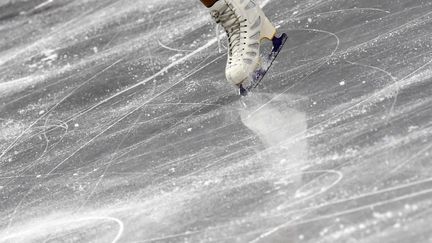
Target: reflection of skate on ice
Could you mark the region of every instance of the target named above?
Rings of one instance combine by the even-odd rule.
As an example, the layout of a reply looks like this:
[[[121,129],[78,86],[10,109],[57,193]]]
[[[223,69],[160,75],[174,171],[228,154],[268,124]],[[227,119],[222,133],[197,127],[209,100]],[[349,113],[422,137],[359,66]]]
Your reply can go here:
[[[280,38],[274,38],[276,33],[276,29],[256,3],[251,0],[220,0],[210,8],[211,14],[215,21],[223,26],[227,34],[229,44],[228,59],[226,69],[226,77],[228,81],[236,85],[242,89],[242,84],[249,79],[255,71],[261,68],[260,46],[262,39],[273,40],[273,43]],[[273,50],[281,48],[279,48],[283,43],[276,42],[279,46]]]

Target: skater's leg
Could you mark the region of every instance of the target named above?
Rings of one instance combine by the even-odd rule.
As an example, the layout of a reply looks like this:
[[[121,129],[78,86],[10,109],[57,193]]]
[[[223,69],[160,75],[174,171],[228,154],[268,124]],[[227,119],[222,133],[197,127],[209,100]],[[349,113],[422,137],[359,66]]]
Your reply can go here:
[[[205,6],[209,8],[213,6],[218,0],[201,0],[201,1]]]

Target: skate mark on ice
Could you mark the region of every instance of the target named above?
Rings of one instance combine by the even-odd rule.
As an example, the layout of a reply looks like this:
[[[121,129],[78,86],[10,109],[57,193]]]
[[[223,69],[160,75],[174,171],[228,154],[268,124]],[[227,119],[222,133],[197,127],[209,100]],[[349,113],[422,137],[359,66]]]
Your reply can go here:
[[[84,16],[85,16],[95,11],[95,9],[101,11],[106,8],[115,1],[111,0],[107,3],[105,2],[94,7],[94,9],[90,9],[78,15],[70,20],[55,27],[51,29],[49,33],[44,34],[43,38],[37,40],[33,43],[28,45],[23,48],[20,48],[19,50],[4,58],[0,58],[0,66],[24,53],[25,53],[34,49],[36,50],[39,48],[44,48],[44,45],[49,41],[47,40],[53,39],[58,42],[60,41],[59,36],[63,36],[65,33],[69,33],[69,29],[71,29],[71,25],[75,23],[75,22],[79,22],[83,20]],[[35,54],[27,58],[31,59],[39,54]]]
[[[298,176],[306,175],[310,175],[321,174],[316,177],[308,183],[304,184],[294,192],[294,201],[284,205],[279,206],[277,210],[283,210],[308,201],[316,198],[328,192],[334,188],[341,183],[344,178],[344,174],[340,171],[334,170],[312,170],[308,171],[302,171],[295,173],[288,173],[285,178],[290,178]],[[330,180],[328,185],[323,185],[321,188],[319,187],[312,188],[312,191],[317,191],[309,195],[307,192],[303,192],[305,188],[317,182],[322,178],[330,175],[338,176],[337,178]],[[288,172],[292,169],[287,169]],[[302,208],[299,212],[300,211],[304,211]],[[291,212],[296,212],[294,211],[288,211]]]
[[[209,63],[205,64],[204,68],[199,66],[203,64],[209,59],[207,58],[197,65],[197,67],[189,72],[184,79],[186,80],[189,76],[191,76],[220,59],[223,56],[219,56],[213,60]],[[222,105],[206,103],[205,102],[201,103],[151,103],[145,104],[145,106],[150,106],[148,107],[166,104],[173,105],[180,105],[185,104],[189,105],[212,106],[217,106],[222,107]],[[145,140],[138,143],[132,145],[123,149],[124,150],[130,149],[131,150],[127,152],[117,157],[117,158],[121,158],[122,157],[126,154],[132,151],[144,143],[148,143],[151,139],[156,138],[160,136],[162,136],[162,134],[157,134]],[[202,107],[198,107],[200,108],[198,109],[181,120],[172,125],[170,129],[165,132],[169,132],[173,129],[184,120],[187,119],[195,114],[200,111]],[[147,121],[143,123],[145,123],[166,117],[167,117],[171,116],[169,114],[165,114],[158,117],[154,117],[150,120]],[[173,86],[162,92],[163,93],[176,85],[175,83]],[[156,98],[159,94],[152,98],[152,99]]]
[[[377,8],[351,8],[347,9],[341,9],[330,11],[325,12],[321,12],[313,14],[301,15],[301,16],[289,19],[287,20],[293,20],[295,21],[305,19],[311,17],[317,18],[324,17],[326,16],[324,15],[329,15],[333,14],[351,12],[361,12],[368,11],[385,13],[389,14],[391,13],[390,11]]]
[[[378,12],[387,13],[387,14],[391,13],[390,11],[382,9],[376,8],[351,8],[347,9],[340,9],[326,12],[322,12],[312,15],[306,15],[309,16],[315,16],[331,14],[336,13],[342,13],[354,11],[354,12],[361,11],[359,12],[366,11],[374,11]]]
[[[341,216],[354,213],[373,208],[386,205],[387,204],[393,203],[413,198],[427,195],[432,193],[432,189],[426,189],[404,195],[403,196],[399,196],[392,199],[385,200],[374,203],[366,204],[361,206],[331,214],[329,214],[308,219],[289,225],[290,226],[295,226],[308,223],[329,219],[339,216]]]
[[[339,48],[340,44],[340,38],[334,33],[328,31],[316,29],[294,29],[296,30],[303,31],[307,31],[323,33],[327,34],[334,37],[336,41],[336,43],[335,47],[332,52],[328,55],[324,57],[318,59],[315,61],[319,61],[324,59],[325,61],[320,64],[319,65],[315,70],[306,76],[301,79],[304,80],[320,68],[332,57],[333,57]],[[249,117],[250,117],[254,114],[259,111],[266,106],[276,99],[280,97],[293,88],[292,87],[288,87],[288,88],[284,90],[279,94],[274,97],[250,114]],[[289,70],[285,72],[289,72],[292,70]],[[306,65],[310,65],[308,64],[303,64]]]
[[[432,60],[426,63],[399,80],[399,82],[396,78],[394,83],[368,96],[357,101],[353,101],[356,102],[348,107],[343,109],[342,111],[338,112],[327,119],[316,124],[308,129],[309,131],[319,127],[323,125],[332,123],[333,119],[342,116],[347,112],[365,103],[370,101],[375,98],[379,97],[388,93],[388,90],[394,89],[399,90],[403,86],[404,82],[409,85],[408,78],[412,77],[415,74],[422,70],[429,65],[432,64]],[[289,87],[282,92],[285,93],[294,87],[295,85]],[[391,78],[395,78],[389,72]],[[302,79],[302,80],[306,79],[310,74]],[[396,103],[394,100],[393,104],[396,105]],[[385,70],[380,70],[385,73]],[[318,67],[319,69],[323,64]],[[298,134],[299,136],[304,134]],[[372,39],[374,40],[379,37]],[[379,70],[375,67],[374,69]],[[369,42],[373,40],[369,40]],[[363,45],[363,43],[359,45]],[[426,15],[431,13],[431,12]]]
[[[367,45],[371,43],[375,43],[382,40],[383,39],[392,39],[394,34],[397,34],[404,31],[410,27],[413,27],[419,24],[423,24],[431,21],[429,17],[427,19],[428,15],[432,14],[432,11],[430,11],[425,14],[420,16],[394,28],[385,32],[380,34],[374,38],[371,39],[364,42],[348,48],[345,52],[339,54],[349,54],[356,51],[356,50],[360,50],[360,48],[367,48]],[[420,21],[417,20],[424,18],[427,18],[424,20]]]
[[[306,13],[315,9],[317,9],[321,6],[326,4],[326,2],[322,1],[317,1],[319,2],[315,2],[315,4],[310,2],[307,2],[307,3],[303,5],[299,4],[295,7],[297,7],[295,11],[293,12],[293,16],[302,15]]]
[[[300,199],[288,204],[278,207],[278,210],[280,210],[291,207],[295,205],[315,198],[329,191],[341,182],[343,178],[343,174],[339,171],[329,170],[321,170],[323,171],[317,170],[319,171],[308,171],[291,174],[287,177],[299,175],[316,174],[334,174],[338,176],[338,178],[328,186],[323,187],[317,192],[302,198],[301,192],[303,188],[305,188],[311,184],[319,179],[322,175],[316,178],[310,182],[304,185],[295,192],[295,199]],[[260,241],[270,236],[280,230],[289,226],[296,221],[308,215],[311,212],[307,212],[300,217],[297,217],[283,224],[277,226],[263,233],[258,237],[249,242],[255,243]],[[302,212],[307,210],[301,210]]]
[[[54,82],[47,85],[33,90],[29,93],[16,98],[12,100],[8,101],[1,105],[0,104],[0,109],[2,109],[4,107],[8,106],[21,100],[30,96],[35,93],[42,91],[50,87],[55,86],[55,85],[68,80],[69,78],[73,77],[74,74],[71,74],[71,75],[64,77]]]
[[[88,202],[96,191],[100,183],[101,183],[107,172],[111,166],[115,158],[116,157],[112,157],[108,163],[106,164],[103,172],[102,175],[100,175],[95,185],[91,190],[89,194],[85,200],[77,210],[76,212],[79,213]],[[134,129],[140,119],[141,119],[142,113],[141,113],[130,127],[127,132],[122,139],[120,143],[119,143],[114,151],[114,155],[124,143],[133,129]]]
[[[0,178],[9,179],[3,186],[7,186],[14,182],[16,179],[30,177],[34,178],[36,175],[24,175],[28,170],[39,163],[47,153],[51,151],[60,143],[61,143],[67,134],[69,129],[67,123],[57,119],[51,119],[47,116],[45,120],[44,126],[38,127],[34,127],[37,129],[41,128],[41,132],[36,133],[23,141],[22,140],[22,144],[31,138],[36,136],[41,135],[47,139],[44,151],[43,151],[39,157],[30,163],[21,168],[17,169],[14,176],[0,177]],[[48,139],[46,132],[57,130],[55,129],[62,129],[63,131],[58,141],[51,145],[51,148],[49,148]],[[48,121],[53,121],[58,124],[47,124]],[[38,175],[41,176],[43,175]]]
[[[356,65],[364,67],[373,69],[381,72],[385,74],[390,77],[394,85],[396,86],[396,90],[394,95],[394,99],[391,106],[387,112],[386,123],[389,123],[390,117],[391,117],[395,107],[400,90],[400,87],[397,78],[394,76],[389,72],[381,68],[370,65],[355,62],[347,61],[346,62],[352,65]]]
[[[33,122],[15,139],[0,155],[0,159],[13,148],[22,137],[38,122],[53,111],[54,110],[63,102],[72,95],[75,91],[79,89],[94,79],[104,72],[108,70],[126,58],[124,57],[123,57],[114,62],[104,69],[85,81],[79,85],[75,88],[68,94],[55,104],[55,105],[42,115]]]
[[[108,42],[102,47],[102,51],[106,51],[107,49],[116,38],[117,38],[121,31],[117,31],[119,32],[115,32],[117,33],[111,38],[109,42]]]
[[[94,141],[100,136],[123,120],[143,107],[153,100],[157,98],[161,95],[177,85],[208,66],[222,57],[223,56],[219,56],[212,61],[205,65],[190,73],[178,81],[171,85],[166,89],[155,95],[149,99],[143,102],[142,104],[128,112],[115,121],[102,131],[93,137],[88,141],[71,154],[65,159],[60,162],[52,169],[48,172],[46,176],[48,176],[53,173],[56,169],[67,161],[80,151],[86,147]],[[88,109],[85,113],[89,111]],[[94,105],[91,109],[93,109]]]
[[[34,186],[27,190],[27,191],[22,197],[19,201],[17,205],[14,208],[11,214],[9,215],[8,216],[8,223],[6,227],[6,234],[8,234],[11,226],[12,225],[17,213],[19,210],[19,209],[24,202],[27,197],[33,190],[35,186]]]
[[[339,52],[336,56],[336,52],[334,56],[337,58],[342,58],[341,54],[342,55],[350,54],[357,51],[362,49],[363,48],[368,48],[367,44],[368,45],[372,43],[375,43],[383,39],[392,39],[394,34],[405,31],[407,27],[412,27],[416,25],[425,23],[432,20],[428,18],[424,20],[420,21],[417,20],[424,18],[425,18],[432,13],[432,11],[431,11],[420,16],[394,28],[386,32],[382,33],[375,37],[371,39],[361,43],[355,45],[348,48],[343,52]],[[296,48],[288,48],[287,51],[289,50],[293,50]],[[282,73],[283,74],[287,73],[292,70],[289,70]],[[336,34],[340,32],[336,32],[331,34]],[[323,40],[322,39],[322,38],[319,39],[315,41]],[[365,23],[360,24],[364,26]],[[298,29],[294,29],[292,30],[296,30]]]
[[[43,136],[46,142],[44,150],[39,158],[43,157],[46,152],[47,152],[49,145],[49,138],[47,136],[47,129],[46,129],[49,118],[49,116],[47,116],[44,123]]]
[[[123,235],[125,227],[123,221],[117,218],[108,216],[97,216],[93,217],[84,217],[80,218],[59,220],[56,222],[51,222],[46,225],[40,225],[33,228],[35,229],[28,229],[12,234],[7,233],[5,237],[1,238],[0,241],[5,241],[14,239],[18,239],[22,238],[26,236],[30,238],[34,237],[43,230],[49,230],[50,228],[54,228],[65,225],[69,225],[73,223],[83,222],[88,221],[109,221],[115,223],[118,227],[117,232],[114,238],[110,243],[117,243]],[[55,238],[53,237],[47,239],[48,241]],[[44,233],[48,236],[51,235],[48,233]]]
[[[318,67],[312,72],[307,75],[308,76],[309,76],[329,61],[329,59],[333,57],[339,49],[340,45],[340,39],[336,33],[318,29],[306,29],[300,28],[298,29],[293,29],[293,31],[306,31],[311,32],[324,33],[335,38],[336,42],[335,48],[333,50],[330,54],[317,59],[312,59],[308,62],[304,64],[294,67],[286,71],[276,74],[274,75],[280,76],[284,75],[294,70],[299,69],[303,67],[309,66],[313,63],[317,62]],[[294,46],[293,48],[289,48],[285,51],[294,50],[295,50]],[[325,38],[321,38],[317,40],[313,40],[313,42],[322,40]],[[302,80],[306,80],[306,77],[303,77]],[[287,90],[283,92],[287,92],[289,90]],[[289,89],[292,88],[291,86]],[[321,61],[324,60],[324,62]]]
[[[44,123],[43,127],[41,127],[42,131],[42,134],[46,142],[44,150],[38,159],[38,160],[45,156],[46,154],[49,150],[49,143],[50,143],[47,133],[56,129],[59,128],[64,130],[63,137],[66,135],[69,129],[69,127],[67,123],[63,121],[56,119],[50,119],[49,116],[47,116]],[[53,124],[48,125],[49,120],[50,121],[58,122],[60,124]]]
[[[31,168],[39,163],[47,153],[53,150],[60,143],[61,143],[66,136],[68,132],[68,126],[67,124],[59,120],[57,121],[64,124],[58,125],[51,125],[46,127],[50,127],[50,129],[53,129],[60,128],[64,130],[58,141],[51,145],[50,149],[49,146],[45,146],[45,149],[41,155],[36,159],[35,160],[24,167],[19,169],[16,173],[15,171],[15,176],[11,177],[12,179],[6,182],[4,186],[6,186],[14,182],[16,180],[14,179],[22,178],[22,175],[28,171]],[[31,177],[35,177],[34,175]],[[46,131],[45,128],[44,131]]]
[[[290,30],[293,31],[299,31],[314,32],[328,34],[326,35],[333,36],[336,40],[336,45],[334,49],[331,54],[322,57],[317,59],[310,59],[309,61],[310,63],[308,63],[294,67],[289,70],[280,73],[280,75],[283,74],[287,73],[291,71],[307,65],[311,63],[315,62],[319,61],[323,59],[329,59],[329,58],[334,56],[340,46],[340,40],[339,36],[335,33],[323,30],[318,29],[302,28],[298,28]],[[311,41],[305,42],[308,43],[312,43],[321,41],[327,38],[328,37],[323,37],[321,38],[315,39]],[[282,50],[287,52],[291,50],[295,50],[298,48],[296,47],[291,47],[286,49]]]
[[[388,93],[393,89],[397,90],[401,87],[405,85],[409,85],[415,83],[416,83],[416,81],[410,82],[409,78],[413,76],[415,74],[422,70],[429,65],[432,64],[432,60],[426,63],[420,67],[410,73],[404,77],[398,80],[394,83],[383,88],[383,89],[379,90],[368,96],[363,98],[360,98],[360,100],[356,101],[348,107],[339,112],[328,119],[314,126],[315,127],[318,125],[323,124],[326,122],[331,122],[331,120],[342,115],[348,111],[349,111],[360,105],[361,105],[367,102],[371,102],[373,103],[372,99],[379,97],[384,96]]]
[[[403,162],[397,166],[388,173],[393,174],[399,170],[404,167],[408,164],[414,161],[415,158],[430,151],[432,148],[432,144],[427,146],[423,149],[411,156]]]
[[[252,242],[257,242],[273,234],[282,229],[290,227],[294,227],[300,225],[333,218],[336,217],[354,213],[369,209],[370,210],[376,207],[412,198],[426,195],[432,193],[432,189],[426,189],[396,197],[391,199],[370,203],[360,206],[330,214],[320,216],[309,219],[299,221],[301,218],[311,213],[311,210],[315,210],[329,206],[338,204],[371,196],[375,195],[379,195],[387,192],[391,192],[400,189],[408,188],[414,186],[432,182],[432,178],[427,179],[393,187],[370,193],[363,194],[346,199],[339,200],[324,204],[316,206],[286,212],[285,214],[287,215],[298,212],[310,211],[301,217],[293,219],[286,223],[280,225],[276,227],[271,230],[266,232]]]
[[[52,111],[62,102],[66,99],[74,92],[79,88],[85,84],[87,82],[104,72],[108,69],[124,59],[125,59],[125,57],[120,59],[106,69],[101,72],[100,72],[85,82],[80,85],[75,89],[68,95],[58,103],[51,109],[46,113],[45,112],[44,116],[48,114]],[[0,154],[0,159],[9,151],[13,148],[13,147],[23,135],[27,132],[28,132],[28,129],[27,129],[19,136],[18,136],[17,140],[12,143],[7,149]],[[29,128],[31,128],[34,124],[35,123],[31,124]],[[41,119],[38,119],[34,122],[36,123]],[[68,78],[63,78],[62,81],[66,79]],[[68,23],[63,24],[66,26],[67,24]],[[23,98],[21,97],[16,100]],[[73,22],[73,20],[72,20],[69,22]],[[42,117],[39,118],[43,118],[43,115]],[[114,36],[113,39],[115,38]]]
[[[179,52],[193,52],[193,50],[185,50],[173,48],[169,47],[166,45],[160,42],[162,41],[158,40],[157,41],[159,45],[160,46],[165,49],[172,51]]]
[[[297,190],[295,194],[295,199],[300,198],[300,200],[289,204],[285,206],[284,207],[284,208],[288,207],[292,207],[294,205],[314,198],[327,192],[336,186],[343,180],[344,176],[342,172],[334,170],[316,170],[312,171],[306,171],[294,174],[291,174],[291,176],[299,175],[318,174],[322,174],[309,182],[305,184],[299,189]],[[324,186],[317,192],[311,195],[304,197],[304,193],[302,193],[303,188],[305,188],[317,181],[321,178],[325,176],[329,176],[327,175],[332,174],[337,176],[337,179],[329,185],[328,186]]]
[[[296,222],[309,215],[315,210],[328,206],[348,202],[351,200],[355,200],[371,196],[383,194],[383,193],[395,191],[401,189],[408,188],[414,186],[432,182],[432,178],[427,179],[423,180],[396,186],[373,192],[363,194],[345,199],[335,201],[315,206],[289,211],[282,215],[289,215],[293,213],[303,213],[303,214],[292,219],[287,222],[276,227],[274,227],[263,233],[257,238],[250,242],[258,242],[285,228],[301,224],[305,224],[313,220],[322,220],[326,218],[320,219],[316,217],[310,219],[301,221],[296,223]],[[188,233],[168,236],[166,236],[167,239],[171,239],[173,237],[179,237],[191,234],[198,234],[204,231],[197,231]],[[224,225],[217,227],[207,229],[210,230],[217,230],[226,229],[232,227],[229,225]],[[165,237],[157,238],[145,240],[142,242],[150,242],[165,239]],[[377,203],[366,206],[361,206],[362,210],[370,209],[372,207]],[[387,200],[378,202],[379,204],[392,203]],[[327,218],[331,218],[342,215],[326,215]],[[354,208],[359,212],[359,207]],[[343,212],[347,214],[348,209]],[[248,224],[247,220],[244,224]],[[423,195],[422,193],[417,196]],[[277,216],[271,216],[272,218]],[[424,191],[421,192],[424,193]]]
[[[8,179],[23,178],[35,178],[35,175],[27,174],[22,174],[22,175],[6,176],[0,176],[0,179]],[[58,173],[60,174],[55,174],[58,175],[63,175],[63,173]]]
[[[331,53],[327,56],[325,56],[317,60],[328,59],[329,59],[334,56],[337,51],[339,50],[340,44],[340,39],[336,33],[330,32],[325,30],[317,29],[303,28],[299,28],[297,29],[293,29],[293,31],[303,31],[310,32],[323,33],[334,37],[336,41],[336,43],[335,47]]]
[[[242,154],[245,150],[246,152],[247,148],[244,148],[226,155],[221,158],[216,160],[213,162],[209,164],[204,167],[198,169],[180,177],[179,178],[179,179],[183,179],[197,174],[206,170],[217,164],[218,164],[222,161],[226,160],[226,159],[231,157],[237,154]]]
[[[136,241],[133,242],[136,243],[143,243],[154,242],[158,242],[166,240],[172,240],[180,237],[196,235],[204,232],[202,231],[188,231],[186,232],[177,234],[167,235],[155,238],[147,239]]]
[[[153,139],[162,136],[162,134],[157,134],[144,140],[138,143],[136,143],[131,146],[125,148],[122,150],[129,150],[125,152],[124,152],[115,158],[116,159],[120,159],[132,151],[136,149],[141,145],[147,143]],[[203,64],[207,59],[199,64],[197,69],[196,70],[192,70],[184,79],[186,79],[190,76],[194,75],[197,71],[198,72],[207,66],[210,65],[222,57],[218,57],[209,63],[208,63],[203,67],[199,67],[199,65]],[[169,132],[173,129],[179,124],[183,122],[183,120],[187,119],[192,116],[198,112],[203,108],[201,107],[186,117],[172,125],[170,129],[165,132]],[[171,116],[168,114],[157,117],[154,117],[150,120],[143,123],[145,123],[159,119],[160,119],[166,116]],[[144,104],[139,107],[148,106],[154,106],[158,104]],[[162,93],[168,90],[176,85],[175,83],[173,86],[172,86],[168,89],[162,92]],[[152,98],[153,99],[160,95],[161,94],[159,94]],[[208,105],[215,106],[214,104],[206,104]],[[203,103],[196,103],[201,105]],[[81,167],[77,169],[84,168],[85,167]],[[187,103],[190,104],[194,104],[192,103]],[[179,103],[177,104],[181,104],[183,103]],[[181,81],[177,82],[180,83]]]
[[[422,185],[427,184],[432,182],[432,176],[431,178],[427,178],[423,180],[420,180],[409,183],[404,184],[391,187],[368,193],[366,193],[344,199],[337,200],[319,205],[302,209],[290,211],[290,212],[294,212],[306,210],[313,210],[318,209],[329,206],[348,202],[351,201],[373,196],[377,196],[383,194],[396,191],[399,190]]]
[[[144,140],[122,149],[121,151],[122,153],[117,156],[116,155],[116,160],[120,160],[121,159],[125,156],[137,149],[143,144],[149,143],[150,141],[154,139],[162,136],[164,134],[156,134]],[[175,123],[176,124],[171,125],[169,129],[164,132],[168,133],[173,131],[177,126],[179,124],[191,117],[195,115],[198,112],[203,108],[199,108],[193,112],[189,115]],[[145,155],[147,155],[154,151],[150,151],[130,157],[127,157],[125,161],[121,161],[115,164],[117,164],[126,163],[127,161],[139,158]],[[191,136],[184,140],[181,140],[177,142],[173,143],[169,144],[173,146],[174,146],[178,144],[181,144],[188,140],[192,140],[196,137],[195,136]],[[149,170],[152,171],[159,168],[165,166],[166,164],[175,163],[173,162],[169,162],[165,164],[162,164],[151,169]],[[196,135],[199,136],[203,136],[201,135]],[[160,118],[156,118],[154,119],[158,119]]]
[[[122,150],[126,150],[115,158],[120,159],[130,153],[139,148],[140,145],[145,144],[152,140],[161,136],[163,135],[161,134],[157,134],[153,136],[148,138],[147,139],[128,147]],[[178,124],[182,123],[182,121],[187,119],[195,114],[201,110],[201,108],[199,108],[188,116],[172,125],[166,132],[170,132],[174,130]],[[135,156],[125,158],[125,161],[124,161],[118,162],[120,163],[118,164],[127,162],[127,161],[139,158],[152,152],[153,151],[149,151],[144,153],[135,155]],[[191,136],[186,139],[177,141],[178,142],[172,143],[170,144],[174,146],[176,145],[185,143],[186,141],[193,140],[197,137],[201,137],[204,135],[200,134],[202,135],[192,136]],[[161,167],[163,167],[169,164],[175,163],[175,161],[171,162],[169,162],[153,168],[149,169],[149,173],[150,172]],[[231,125],[233,124],[229,124],[222,127],[213,129],[212,133],[213,132],[217,131],[226,127],[227,126]],[[203,154],[213,154],[210,152],[208,152]]]
[[[54,1],[52,0],[48,0],[34,7],[32,11],[37,10],[47,5],[48,5]]]
[[[171,69],[171,68],[183,63],[184,62],[202,51],[215,44],[215,40],[213,39],[208,42],[208,43],[189,54],[183,57],[178,60],[171,63],[153,75],[135,84],[130,86],[103,100],[72,117],[68,120],[73,120],[77,118],[82,116],[90,111],[111,100],[129,91],[145,84],[159,76],[162,76]],[[165,92],[164,90],[162,93]]]

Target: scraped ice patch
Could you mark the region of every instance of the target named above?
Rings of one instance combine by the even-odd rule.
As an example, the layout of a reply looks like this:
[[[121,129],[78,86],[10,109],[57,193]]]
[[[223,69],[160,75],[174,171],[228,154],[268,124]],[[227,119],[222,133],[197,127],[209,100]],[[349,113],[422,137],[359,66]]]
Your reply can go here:
[[[259,136],[263,143],[269,147],[281,145],[296,144],[301,144],[293,141],[301,138],[304,134],[307,128],[305,113],[299,111],[292,108],[293,98],[288,96],[280,96],[275,98],[270,95],[266,95],[254,94],[254,95],[245,99],[246,108],[241,113],[241,117],[242,121],[245,125]]]
[[[246,106],[241,112],[240,116],[243,124],[253,132],[259,138],[266,149],[259,155],[261,163],[266,163],[267,170],[277,174],[282,177],[286,176],[286,171],[295,172],[300,172],[302,167],[306,164],[307,154],[307,141],[305,138],[305,133],[307,129],[306,114],[293,108],[294,98],[288,95],[256,94],[246,97],[243,101]]]
[[[25,128],[24,124],[23,123],[12,120],[8,120],[6,121],[1,123],[0,126],[0,140],[8,140],[13,139],[21,133]]]

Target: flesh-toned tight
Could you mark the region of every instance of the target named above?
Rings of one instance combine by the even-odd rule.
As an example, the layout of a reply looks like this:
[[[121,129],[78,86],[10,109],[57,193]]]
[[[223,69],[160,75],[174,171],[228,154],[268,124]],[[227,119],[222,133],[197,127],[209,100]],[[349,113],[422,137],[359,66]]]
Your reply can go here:
[[[218,0],[201,0],[201,1],[205,6],[209,8],[215,4]]]

